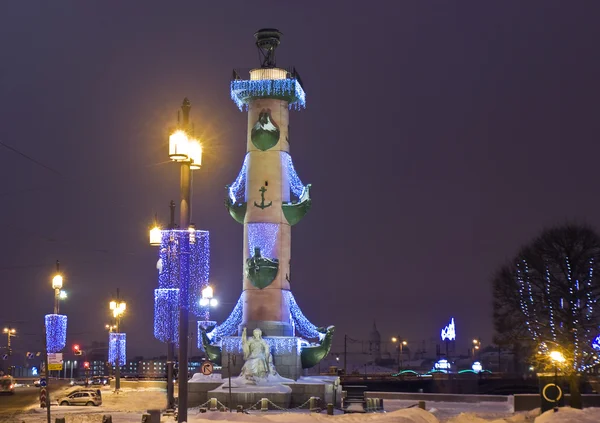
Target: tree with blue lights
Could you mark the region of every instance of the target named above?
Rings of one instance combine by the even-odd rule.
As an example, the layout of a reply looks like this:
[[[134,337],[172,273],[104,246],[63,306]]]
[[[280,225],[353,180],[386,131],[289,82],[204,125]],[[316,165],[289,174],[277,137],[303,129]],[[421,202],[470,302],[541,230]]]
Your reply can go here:
[[[498,271],[493,280],[493,302],[496,339],[499,344],[511,344],[525,349],[535,363],[546,369],[553,368],[555,364],[548,358],[551,351],[560,351],[567,361],[560,367],[561,373],[571,376],[571,406],[581,406],[573,392],[579,392],[577,374],[587,371],[600,364],[600,352],[594,348],[594,340],[598,336],[600,323],[600,273],[600,236],[590,227],[578,225],[564,225],[545,230],[530,243],[522,248],[514,259]]]

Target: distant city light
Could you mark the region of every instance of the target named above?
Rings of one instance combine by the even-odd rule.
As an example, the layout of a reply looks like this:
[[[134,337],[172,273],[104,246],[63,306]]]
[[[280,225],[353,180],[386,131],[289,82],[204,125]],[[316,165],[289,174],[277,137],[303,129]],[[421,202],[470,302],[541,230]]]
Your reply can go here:
[[[447,340],[454,341],[456,338],[455,325],[454,320],[452,317],[450,324],[441,330],[441,339],[443,340]]]
[[[31,368],[32,374],[33,376],[37,376],[38,375],[38,371],[37,367],[33,367]]]
[[[450,370],[451,368],[451,363],[447,361],[449,360],[443,359],[441,359],[434,364],[435,369],[440,370]]]

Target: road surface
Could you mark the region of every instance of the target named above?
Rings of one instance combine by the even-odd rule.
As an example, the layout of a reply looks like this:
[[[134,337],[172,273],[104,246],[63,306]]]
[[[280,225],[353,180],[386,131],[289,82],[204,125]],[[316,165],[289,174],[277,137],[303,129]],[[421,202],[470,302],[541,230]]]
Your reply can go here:
[[[39,406],[39,394],[40,388],[32,387],[26,387],[16,386],[14,395],[4,394],[0,394],[0,422],[3,422],[8,416],[12,416],[29,408],[33,405]],[[59,385],[55,383],[50,390],[51,394],[57,391],[59,392],[63,391],[68,386],[65,382]],[[57,398],[51,395],[52,400]]]

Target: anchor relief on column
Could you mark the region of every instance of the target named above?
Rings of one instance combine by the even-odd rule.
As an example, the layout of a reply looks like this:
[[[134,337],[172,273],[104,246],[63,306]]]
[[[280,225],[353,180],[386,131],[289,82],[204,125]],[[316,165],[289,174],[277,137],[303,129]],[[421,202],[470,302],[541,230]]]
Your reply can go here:
[[[267,192],[267,187],[266,189],[263,185],[259,191],[261,194],[261,203],[259,204],[255,202],[254,201],[254,206],[259,208],[264,209],[269,207],[272,205],[272,201],[268,202],[270,203],[265,203],[265,192]]]

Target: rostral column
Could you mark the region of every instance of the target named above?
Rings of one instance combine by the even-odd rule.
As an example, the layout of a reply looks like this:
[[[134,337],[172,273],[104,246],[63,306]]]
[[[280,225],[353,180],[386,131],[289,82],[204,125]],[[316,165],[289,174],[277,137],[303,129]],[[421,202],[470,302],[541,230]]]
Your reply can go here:
[[[247,152],[240,175],[228,189],[227,206],[233,218],[244,225],[243,290],[243,310],[239,334],[244,326],[250,332],[258,326],[266,336],[293,336],[294,332],[287,293],[290,289],[291,226],[301,220],[311,206],[310,185],[303,186],[295,172],[289,152],[289,140],[288,127],[290,107],[303,108],[305,104],[305,96],[299,76],[295,70],[277,68],[275,62],[275,52],[280,40],[281,33],[274,29],[262,29],[255,34],[256,42],[262,61],[262,67],[250,70],[250,80],[244,80],[235,71],[231,89],[232,98],[241,109],[247,109],[248,115]]]

